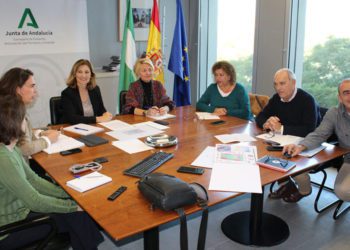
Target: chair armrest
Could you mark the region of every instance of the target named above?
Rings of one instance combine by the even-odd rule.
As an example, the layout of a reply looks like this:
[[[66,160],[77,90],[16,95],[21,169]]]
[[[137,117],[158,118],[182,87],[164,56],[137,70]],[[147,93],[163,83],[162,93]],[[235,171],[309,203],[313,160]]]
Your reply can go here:
[[[49,224],[54,232],[57,230],[56,225],[53,219],[48,215],[41,215],[29,218],[28,218],[24,220],[5,225],[0,227],[0,236],[1,236],[15,232],[36,226],[44,224]]]

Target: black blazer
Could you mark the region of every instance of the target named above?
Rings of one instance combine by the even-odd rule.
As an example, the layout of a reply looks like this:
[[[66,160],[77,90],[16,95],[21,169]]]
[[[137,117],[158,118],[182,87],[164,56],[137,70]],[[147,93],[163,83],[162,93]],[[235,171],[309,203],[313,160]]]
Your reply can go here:
[[[83,123],[96,123],[96,116],[101,116],[106,110],[104,106],[100,90],[98,86],[93,89],[88,91],[90,99],[94,112],[94,116],[86,117],[84,116],[83,111],[82,103],[79,92],[78,88],[74,88],[68,87],[62,91],[61,96],[61,103],[63,115],[63,122],[72,124]]]

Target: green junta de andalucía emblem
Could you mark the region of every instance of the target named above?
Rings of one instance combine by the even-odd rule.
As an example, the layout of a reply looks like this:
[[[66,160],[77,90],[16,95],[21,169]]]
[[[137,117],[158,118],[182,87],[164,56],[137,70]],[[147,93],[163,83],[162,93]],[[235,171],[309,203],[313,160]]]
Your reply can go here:
[[[30,20],[30,21],[26,23],[26,25],[37,29],[38,27],[39,29],[39,27],[30,9],[31,8],[26,8],[23,13],[22,17],[18,26],[19,29],[23,28],[24,23],[27,17],[28,16]]]

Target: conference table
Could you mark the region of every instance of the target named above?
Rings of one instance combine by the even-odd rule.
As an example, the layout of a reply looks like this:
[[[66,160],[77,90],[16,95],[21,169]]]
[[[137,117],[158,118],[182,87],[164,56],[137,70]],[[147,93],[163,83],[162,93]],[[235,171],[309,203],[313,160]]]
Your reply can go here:
[[[197,182],[208,188],[212,170],[207,168],[202,176],[176,172],[178,166],[189,165],[208,146],[214,146],[220,142],[213,136],[222,134],[245,133],[254,136],[262,132],[254,122],[248,121],[233,117],[222,117],[225,123],[218,125],[211,124],[213,120],[199,120],[196,115],[194,107],[186,106],[177,108],[171,112],[176,118],[167,119],[169,128],[165,130],[165,134],[177,136],[179,144],[171,147],[129,154],[112,145],[111,142],[117,140],[102,132],[95,135],[108,139],[109,143],[93,147],[82,147],[82,153],[65,156],[58,154],[48,154],[41,152],[32,156],[64,190],[114,239],[118,241],[143,232],[145,249],[159,249],[159,226],[177,220],[178,216],[176,212],[166,212],[159,209],[152,210],[148,201],[142,196],[137,187],[138,178],[131,177],[123,174],[123,171],[156,151],[161,150],[174,154],[173,158],[158,168],[156,171],[176,176],[187,182]],[[234,214],[225,219],[221,227],[226,235],[236,241],[246,245],[266,246],[279,244],[289,237],[289,226],[280,218],[263,212],[263,194],[252,194],[250,210]],[[74,178],[68,168],[74,164],[91,162],[96,157],[107,157],[109,161],[102,164],[103,168],[100,172],[112,178],[112,182],[83,193],[78,192],[68,187],[65,183]],[[284,173],[260,167],[261,182],[263,186],[292,175],[311,169],[321,163],[345,154],[347,150],[335,146],[331,146],[311,158],[307,158],[299,156],[292,158],[298,165],[289,172]],[[208,205],[213,206],[243,194],[239,193],[218,191],[208,191],[209,197]],[[259,139],[245,144],[257,146],[258,158],[266,155],[281,156],[281,152],[267,152],[263,141]],[[152,120],[148,117],[129,115],[121,115],[114,118],[130,124],[134,124]],[[122,185],[128,189],[114,201],[110,201],[106,198]],[[197,205],[186,206],[186,214],[191,214],[201,210]],[[78,137],[74,134],[64,133],[69,136]]]

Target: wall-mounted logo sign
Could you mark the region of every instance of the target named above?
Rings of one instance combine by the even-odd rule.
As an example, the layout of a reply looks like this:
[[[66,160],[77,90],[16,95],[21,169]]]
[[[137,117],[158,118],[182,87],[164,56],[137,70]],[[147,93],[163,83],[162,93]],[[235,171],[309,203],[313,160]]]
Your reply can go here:
[[[23,28],[23,25],[29,26],[38,29],[36,28],[40,28],[39,27],[34,17],[30,8],[26,8],[24,11],[24,12],[18,26],[19,29]],[[30,22],[26,22],[25,24],[25,20],[27,19],[27,16],[30,20]]]

